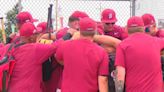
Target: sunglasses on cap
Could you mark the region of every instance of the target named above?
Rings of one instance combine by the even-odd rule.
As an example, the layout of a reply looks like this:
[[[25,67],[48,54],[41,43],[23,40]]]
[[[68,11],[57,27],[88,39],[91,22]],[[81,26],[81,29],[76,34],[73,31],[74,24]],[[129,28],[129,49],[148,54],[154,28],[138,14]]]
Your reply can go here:
[[[156,27],[156,25],[151,25],[146,27],[145,28],[145,32],[151,32],[149,31],[153,28],[154,31]]]
[[[114,25],[116,23],[104,23],[107,25]]]

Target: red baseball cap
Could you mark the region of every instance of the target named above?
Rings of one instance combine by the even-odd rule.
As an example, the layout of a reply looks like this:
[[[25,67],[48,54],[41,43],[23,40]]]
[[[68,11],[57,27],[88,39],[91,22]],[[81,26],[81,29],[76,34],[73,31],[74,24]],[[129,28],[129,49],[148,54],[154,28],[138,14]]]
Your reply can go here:
[[[33,23],[29,22],[25,23],[24,23],[20,29],[20,36],[24,36],[27,37],[31,36],[36,33],[36,28]]]
[[[141,17],[136,16],[132,16],[134,17],[129,18],[127,23],[127,27],[143,27],[144,25],[144,23]]]
[[[147,14],[149,13],[142,15],[142,18],[145,26],[148,26],[156,23],[154,16],[151,14]]]
[[[96,29],[96,22],[90,18],[88,17],[84,18],[82,18],[79,23],[80,32],[81,31],[95,31]]]
[[[87,17],[89,17],[87,13],[80,11],[74,11],[71,16],[72,17],[79,18],[79,19]]]
[[[46,33],[47,23],[48,22],[42,22],[38,24],[37,27],[37,33]]]
[[[110,9],[105,9],[101,14],[101,21],[104,23],[113,23],[117,22],[116,14],[114,10]]]
[[[38,20],[33,18],[31,14],[28,12],[21,12],[16,16],[16,20],[17,22],[22,24],[26,22],[31,22],[32,23],[38,21]]]

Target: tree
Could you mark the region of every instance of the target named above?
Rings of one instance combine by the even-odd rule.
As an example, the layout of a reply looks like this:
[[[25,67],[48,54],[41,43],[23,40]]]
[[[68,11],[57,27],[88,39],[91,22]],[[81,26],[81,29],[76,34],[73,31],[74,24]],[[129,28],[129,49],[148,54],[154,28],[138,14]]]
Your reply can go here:
[[[5,29],[7,37],[8,35],[9,37],[9,35],[11,32],[11,24],[14,24],[16,27],[16,22],[15,18],[19,11],[18,7],[19,8],[18,2],[13,8],[6,13],[7,17],[6,15],[6,20],[8,21],[5,22],[6,28]]]

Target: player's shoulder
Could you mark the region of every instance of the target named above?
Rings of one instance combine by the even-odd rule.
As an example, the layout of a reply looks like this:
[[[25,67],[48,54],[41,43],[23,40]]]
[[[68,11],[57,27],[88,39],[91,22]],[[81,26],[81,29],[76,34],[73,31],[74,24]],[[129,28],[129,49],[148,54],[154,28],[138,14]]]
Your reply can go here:
[[[66,31],[70,28],[67,27],[66,27],[59,29],[58,32]]]
[[[164,38],[164,30],[162,29],[158,29],[157,33],[156,31],[156,36],[162,38]]]

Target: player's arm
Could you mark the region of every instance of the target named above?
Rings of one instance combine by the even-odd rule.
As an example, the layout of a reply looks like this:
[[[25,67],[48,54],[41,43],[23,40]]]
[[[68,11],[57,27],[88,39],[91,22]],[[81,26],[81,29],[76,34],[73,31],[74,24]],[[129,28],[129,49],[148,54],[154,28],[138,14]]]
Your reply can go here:
[[[59,60],[56,61],[61,65],[64,65],[63,61]]]
[[[63,55],[64,50],[63,49],[63,43],[59,44],[61,45],[58,45],[55,55],[55,57],[58,63],[62,65],[64,64]]]
[[[101,45],[101,47],[103,47],[107,52],[108,53],[115,53],[116,52],[116,48],[109,46],[105,45]]]
[[[125,70],[126,65],[125,64],[125,54],[124,50],[121,46],[121,44],[119,44],[116,50],[116,56],[115,63],[116,69],[114,73],[115,77],[114,79],[115,81],[115,86],[116,92],[124,92],[124,88],[125,78],[126,71]]]
[[[117,46],[121,41],[118,39],[110,36],[100,35],[95,35],[94,37],[94,41],[99,44],[107,45],[107,46],[116,48]]]
[[[116,66],[115,75],[115,86],[116,92],[124,92],[124,88],[125,76],[125,68],[121,66]]]
[[[42,35],[40,35],[42,36],[38,35],[37,41],[35,42],[45,44],[49,44],[54,43],[52,42],[56,40],[56,36],[55,35],[51,33],[52,34],[47,33]]]
[[[102,62],[100,64],[98,71],[98,76],[99,74],[98,78],[99,92],[108,92],[108,82],[109,70],[108,72],[109,68],[108,66],[109,64],[108,55],[104,50],[103,56],[102,54],[103,57]]]
[[[108,92],[108,77],[106,76],[98,76],[99,90],[99,92]]]
[[[121,41],[118,39],[110,36],[100,35],[95,35],[94,38],[94,42],[96,42],[96,43],[105,45],[109,47],[116,48],[117,46]],[[79,39],[80,35],[80,32],[75,32],[73,36],[72,35],[72,39]]]
[[[117,45],[121,42],[119,39],[109,36],[101,35],[95,35],[94,38],[94,42],[99,43],[97,44],[101,44],[102,47],[109,53],[115,52],[116,50]]]
[[[161,51],[161,56],[163,56],[164,58],[164,50]]]

